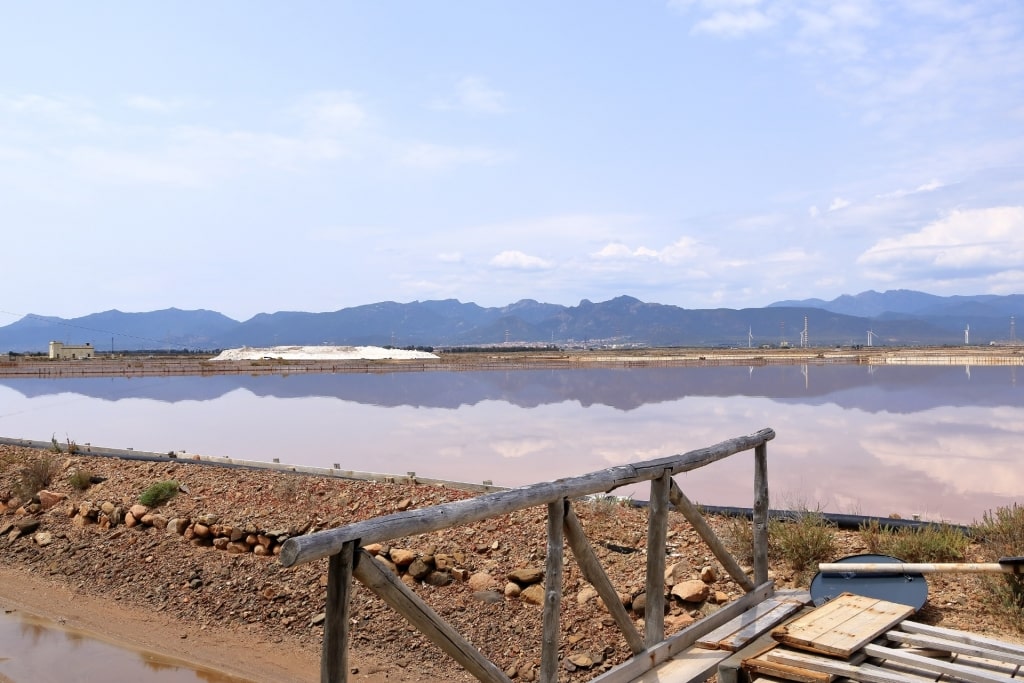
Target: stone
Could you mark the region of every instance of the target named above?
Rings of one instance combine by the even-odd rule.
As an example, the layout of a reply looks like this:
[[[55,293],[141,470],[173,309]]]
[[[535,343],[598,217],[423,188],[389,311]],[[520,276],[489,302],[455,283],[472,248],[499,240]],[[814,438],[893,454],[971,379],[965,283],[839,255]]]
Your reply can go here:
[[[409,509],[412,505],[412,499],[406,498],[399,501],[396,506],[399,511],[405,511]]]
[[[538,583],[544,578],[544,570],[533,567],[515,569],[507,575],[508,579],[516,582],[524,586]]]
[[[168,521],[166,517],[157,513],[152,513],[146,516],[150,518],[148,524],[153,527],[159,530],[163,530],[167,528]]]
[[[269,556],[271,553],[270,549],[266,546],[262,545],[258,545],[253,548],[253,554],[257,556]]]
[[[150,510],[147,506],[140,504],[135,504],[130,507],[128,512],[134,516],[136,520],[141,520]]]
[[[582,652],[570,655],[568,659],[572,664],[578,668],[583,668],[585,669],[593,667],[596,662],[590,654],[585,652]]]
[[[51,532],[37,532],[34,537],[34,541],[41,547],[45,547],[53,543],[53,537]]]
[[[46,490],[42,490],[38,492],[39,502],[43,510],[51,509],[66,499],[68,495],[61,493],[57,493]]]
[[[399,567],[405,567],[411,564],[417,557],[417,553],[413,550],[397,548],[392,548],[389,554],[391,560]]]
[[[199,521],[196,521],[191,528],[195,537],[202,538],[207,538],[211,536],[211,531],[209,526]]]
[[[30,518],[26,519],[22,519],[15,523],[15,527],[21,535],[27,535],[36,531],[40,525],[40,520],[35,518]]]
[[[664,622],[667,629],[669,629],[673,631],[687,627],[694,623],[696,620],[690,615],[686,613],[683,613],[678,615],[667,615]]]
[[[670,588],[676,584],[689,578],[691,574],[691,570],[689,564],[684,561],[679,561],[666,568],[665,573],[665,585]]]
[[[364,550],[372,556],[377,556],[381,554],[382,546],[380,543],[374,543],[363,546],[363,550]]]
[[[109,501],[106,501],[101,504],[100,508],[102,512],[108,516],[112,514],[115,509],[115,504]]]
[[[213,546],[217,549],[222,551],[227,550],[228,546],[231,543],[228,537],[218,537],[213,540]]]
[[[644,614],[646,610],[646,593],[642,593],[633,598],[631,605],[633,612],[640,615]]]
[[[310,622],[310,626],[315,626],[320,625],[324,623],[326,619],[326,612],[322,612],[314,616],[313,616]]]
[[[710,584],[718,580],[718,574],[715,568],[711,566],[703,566],[700,572],[700,579],[704,582]]]
[[[136,517],[130,512],[125,514],[124,521],[125,525],[129,528],[133,528],[138,525],[138,521]]]
[[[204,525],[204,526],[209,527],[219,522],[219,518],[217,515],[208,513],[206,514],[199,515],[196,519],[197,522]]]
[[[700,580],[689,580],[676,584],[672,589],[671,594],[684,602],[695,603],[700,603],[707,599],[710,593],[710,590],[707,584]]]
[[[388,569],[393,573],[397,575],[399,571],[396,565],[388,558],[383,555],[374,556],[374,560],[380,563]]]
[[[541,584],[535,583],[523,589],[520,595],[520,599],[525,603],[540,606],[544,604],[544,600],[545,592],[544,588]]]
[[[229,542],[227,549],[228,552],[234,554],[245,554],[251,551],[251,547],[243,542]]]
[[[473,598],[482,602],[493,604],[502,603],[506,597],[497,591],[489,590],[484,591],[476,591],[471,594]]]
[[[453,579],[451,573],[440,571],[432,571],[425,577],[424,581],[429,585],[437,587],[441,587],[449,585]]]
[[[476,572],[469,577],[468,582],[469,587],[475,591],[484,591],[493,588],[496,582],[494,578],[487,572]]]
[[[518,584],[514,582],[510,581],[505,584],[504,590],[504,595],[508,598],[515,598],[520,596],[522,592],[522,587]]]
[[[417,558],[406,568],[407,574],[417,581],[424,579],[432,570],[431,566],[421,558]]]
[[[713,597],[713,601],[717,604],[721,605],[727,603],[729,600],[729,595],[722,591],[715,591]]]
[[[450,554],[434,554],[434,565],[437,570],[448,570],[454,568],[455,564],[454,559]]]
[[[577,594],[576,599],[578,605],[582,606],[598,597],[598,593],[591,585],[584,588]]]

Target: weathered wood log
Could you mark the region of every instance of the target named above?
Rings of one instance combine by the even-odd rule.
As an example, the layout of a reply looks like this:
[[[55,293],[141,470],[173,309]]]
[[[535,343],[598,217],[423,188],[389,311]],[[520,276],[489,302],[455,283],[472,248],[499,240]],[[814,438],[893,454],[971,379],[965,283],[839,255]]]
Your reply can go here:
[[[748,592],[755,588],[754,582],[748,577],[735,559],[711,528],[697,507],[684,494],[673,478],[671,482],[670,495],[670,500],[674,506],[687,520],[698,533],[733,580],[742,588]]]
[[[755,472],[754,477],[754,499],[752,513],[754,556],[754,582],[760,584],[768,581],[768,523],[769,497],[767,471],[767,449],[766,440],[754,447]]]
[[[345,544],[341,552],[330,557],[328,575],[327,597],[321,663],[321,683],[343,683],[347,682],[348,666],[349,599],[356,546],[353,541]]]
[[[584,577],[595,589],[622,633],[633,654],[639,654],[644,648],[643,639],[637,630],[625,607],[621,603],[618,594],[604,570],[586,537],[578,519],[571,507],[566,511],[565,526],[565,536]]]
[[[560,627],[560,609],[562,586],[564,548],[563,531],[567,500],[562,499],[548,504],[547,531],[547,552],[545,574],[545,586],[543,614],[542,651],[540,678],[541,683],[556,683],[558,675],[558,659]]]
[[[337,528],[288,539],[282,547],[280,562],[286,567],[322,558],[339,552],[345,542],[356,541],[363,545],[467,524],[534,506],[547,504],[563,498],[573,498],[613,490],[622,486],[656,478],[666,472],[674,474],[699,468],[739,452],[762,446],[776,435],[773,430],[767,428],[747,436],[733,438],[712,446],[681,454],[633,464],[614,467],[581,476],[534,484],[484,495],[475,498],[397,513]],[[765,499],[767,495],[767,485],[765,481]]]
[[[665,584],[666,549],[669,495],[671,476],[667,469],[661,476],[651,480],[650,499],[648,509],[648,530],[645,623],[645,645],[650,648],[664,639]]]
[[[366,551],[359,549],[353,573],[356,578],[380,597],[393,609],[400,614],[432,642],[453,658],[478,680],[490,683],[512,683],[508,677],[414,593],[396,576],[376,561]]]

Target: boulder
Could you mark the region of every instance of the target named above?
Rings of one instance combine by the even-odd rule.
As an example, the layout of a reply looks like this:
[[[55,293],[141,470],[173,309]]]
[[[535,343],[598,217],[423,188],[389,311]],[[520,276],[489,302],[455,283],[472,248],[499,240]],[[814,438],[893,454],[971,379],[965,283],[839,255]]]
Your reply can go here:
[[[514,570],[507,575],[508,579],[517,583],[525,586],[538,583],[544,578],[544,570],[536,567],[527,567]]]
[[[672,587],[671,594],[684,602],[693,603],[700,603],[707,599],[710,593],[709,586],[704,582],[700,580],[687,580],[679,583]]]
[[[520,599],[525,603],[540,606],[544,604],[545,591],[543,586],[537,583],[535,583],[523,589],[520,595]]]

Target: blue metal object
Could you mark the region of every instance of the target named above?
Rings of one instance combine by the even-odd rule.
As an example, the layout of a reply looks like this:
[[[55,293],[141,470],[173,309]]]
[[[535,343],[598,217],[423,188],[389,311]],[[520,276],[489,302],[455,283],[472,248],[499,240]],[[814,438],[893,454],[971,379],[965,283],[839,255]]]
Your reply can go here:
[[[909,574],[896,570],[891,573],[871,573],[841,572],[824,574],[820,572],[812,579],[810,593],[815,606],[820,606],[843,593],[850,593],[910,606],[916,611],[921,609],[927,599],[928,589],[925,578],[920,574]],[[884,555],[864,554],[842,558],[836,563],[903,563],[900,559]]]

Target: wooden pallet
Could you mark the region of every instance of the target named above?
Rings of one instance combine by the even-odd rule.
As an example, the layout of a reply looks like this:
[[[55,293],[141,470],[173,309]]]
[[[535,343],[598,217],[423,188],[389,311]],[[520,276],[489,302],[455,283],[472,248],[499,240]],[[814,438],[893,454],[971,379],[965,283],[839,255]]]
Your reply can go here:
[[[844,593],[810,613],[774,630],[771,635],[783,644],[817,653],[847,658],[878,636],[888,630],[914,612],[913,607],[867,597]]]

